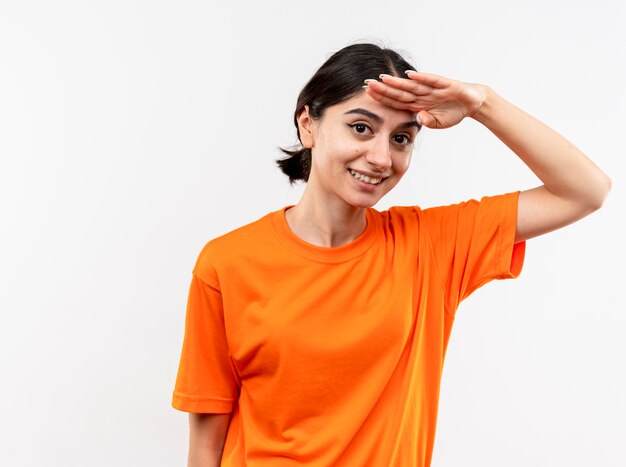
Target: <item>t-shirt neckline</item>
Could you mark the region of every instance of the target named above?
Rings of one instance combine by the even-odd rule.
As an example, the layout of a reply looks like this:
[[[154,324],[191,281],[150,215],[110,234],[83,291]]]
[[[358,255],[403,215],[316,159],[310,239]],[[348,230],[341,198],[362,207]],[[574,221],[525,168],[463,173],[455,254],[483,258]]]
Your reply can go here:
[[[374,241],[376,236],[377,226],[372,208],[366,208],[366,216],[367,224],[365,229],[357,238],[346,244],[336,247],[325,247],[314,245],[305,241],[299,237],[292,231],[287,222],[285,215],[286,210],[295,205],[288,205],[271,213],[271,219],[274,230],[282,244],[294,252],[309,259],[320,262],[331,263],[337,263],[347,261],[361,255],[367,251]]]

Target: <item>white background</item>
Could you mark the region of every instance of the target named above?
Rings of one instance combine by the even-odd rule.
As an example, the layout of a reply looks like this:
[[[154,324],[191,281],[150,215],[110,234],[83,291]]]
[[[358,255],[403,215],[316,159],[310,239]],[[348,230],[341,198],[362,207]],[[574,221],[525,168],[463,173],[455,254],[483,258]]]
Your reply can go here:
[[[623,231],[625,206],[624,183],[626,9],[624,1],[541,1],[283,2],[100,1],[1,1],[0,8],[0,440],[1,466],[180,466],[186,463],[187,415],[170,407],[182,340],[186,299],[191,269],[202,246],[210,239],[299,199],[302,186],[292,187],[275,166],[279,147],[295,143],[292,115],[299,90],[331,53],[357,40],[374,40],[411,53],[416,69],[488,86],[565,135],[613,178],[613,190],[603,209],[571,227],[528,242],[525,268],[519,280],[492,283],[469,298],[459,310],[446,359],[433,467],[626,466],[625,288]],[[448,130],[423,130],[411,168],[399,186],[375,207],[418,204],[424,207],[533,187],[540,183],[506,146],[474,120]]]

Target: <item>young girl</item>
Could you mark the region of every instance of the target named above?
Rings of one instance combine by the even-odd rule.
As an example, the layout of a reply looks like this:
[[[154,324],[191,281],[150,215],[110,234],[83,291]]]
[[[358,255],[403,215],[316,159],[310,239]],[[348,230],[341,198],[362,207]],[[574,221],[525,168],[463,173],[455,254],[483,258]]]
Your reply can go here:
[[[572,223],[599,208],[610,189],[610,179],[565,138],[499,96],[490,87],[417,72],[396,52],[369,44],[355,44],[338,51],[321,67],[299,94],[294,123],[302,146],[277,163],[292,181],[306,181],[306,188],[298,205],[284,207],[206,244],[194,267],[188,302],[184,343],[172,406],[190,413],[189,466],[429,466],[434,442],[441,374],[448,341],[459,302],[490,280],[518,277],[522,267],[526,240]],[[398,183],[409,167],[414,140],[423,126],[433,129],[452,127],[467,117],[478,120],[509,147],[544,183],[538,188],[423,210],[416,206],[377,211],[372,207]]]

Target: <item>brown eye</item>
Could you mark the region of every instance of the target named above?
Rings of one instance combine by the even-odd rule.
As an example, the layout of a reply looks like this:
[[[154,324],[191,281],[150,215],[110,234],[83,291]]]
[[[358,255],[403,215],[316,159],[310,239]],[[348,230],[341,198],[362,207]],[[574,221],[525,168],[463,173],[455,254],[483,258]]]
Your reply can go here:
[[[393,138],[394,140],[397,144],[406,145],[411,143],[411,140],[409,136],[403,134],[401,135],[395,135]]]
[[[356,133],[364,135],[371,131],[370,127],[368,125],[361,123],[357,123],[353,124],[348,124],[348,126],[352,128]]]

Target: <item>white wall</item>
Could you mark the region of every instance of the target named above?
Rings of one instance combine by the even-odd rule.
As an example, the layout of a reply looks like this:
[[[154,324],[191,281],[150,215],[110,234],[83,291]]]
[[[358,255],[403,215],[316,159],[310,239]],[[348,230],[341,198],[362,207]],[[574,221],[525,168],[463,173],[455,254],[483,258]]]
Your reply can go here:
[[[2,1],[0,5],[0,324],[0,464],[10,466],[172,466],[186,463],[187,416],[169,407],[182,341],[187,288],[197,253],[208,239],[298,200],[302,187],[292,187],[274,165],[278,146],[295,142],[292,114],[298,92],[315,70],[332,52],[358,39],[375,39],[412,53],[417,69],[466,81],[484,83],[568,137],[612,177],[615,187],[604,208],[574,226],[528,242],[525,268],[521,279],[490,284],[467,300],[457,314],[444,374],[433,466],[626,466],[626,412],[624,271],[624,173],[626,8],[623,1],[537,1],[287,2],[125,1]],[[425,130],[406,179],[376,208],[399,204],[435,205],[535,186],[539,182],[498,139],[473,120],[448,130]]]

